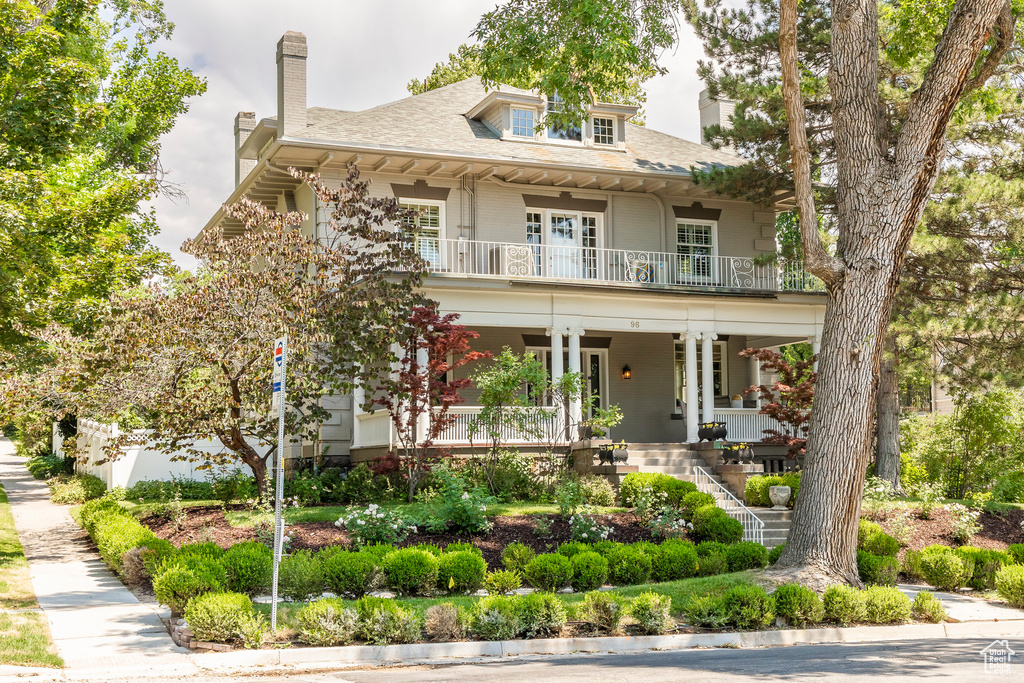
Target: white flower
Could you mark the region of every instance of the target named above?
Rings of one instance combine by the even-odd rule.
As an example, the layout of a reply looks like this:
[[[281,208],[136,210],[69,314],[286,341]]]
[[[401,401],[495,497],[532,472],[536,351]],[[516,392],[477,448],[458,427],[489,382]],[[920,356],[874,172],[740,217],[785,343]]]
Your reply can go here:
[[[469,496],[468,492],[464,492],[462,496],[462,499],[465,500],[469,498]]]
[[[335,526],[340,528],[340,527],[342,523],[340,519],[339,520],[334,522],[334,524]]]
[[[485,506],[481,506],[481,510],[484,511],[488,510],[487,509],[487,507]]]
[[[360,525],[365,525],[365,521],[361,519],[356,522]]]

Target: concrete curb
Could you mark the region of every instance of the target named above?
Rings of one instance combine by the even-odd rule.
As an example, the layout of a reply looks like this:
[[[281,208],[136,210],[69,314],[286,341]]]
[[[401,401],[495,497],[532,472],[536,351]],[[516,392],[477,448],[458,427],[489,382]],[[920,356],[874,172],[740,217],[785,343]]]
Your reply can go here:
[[[878,641],[1007,636],[1024,637],[1024,619],[1007,621],[811,629],[728,633],[677,634],[673,635],[578,638],[409,644],[405,645],[329,647],[191,654],[187,656],[202,670],[222,672],[252,667],[325,669],[401,663],[408,664],[450,660],[587,653],[621,653],[654,650],[673,650],[707,648],[763,648],[803,644],[858,643]]]

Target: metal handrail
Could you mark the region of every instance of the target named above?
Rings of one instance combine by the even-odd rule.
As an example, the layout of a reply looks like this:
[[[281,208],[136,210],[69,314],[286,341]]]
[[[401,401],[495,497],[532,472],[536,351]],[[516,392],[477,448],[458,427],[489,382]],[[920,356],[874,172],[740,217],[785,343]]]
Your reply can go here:
[[[695,483],[699,491],[714,495],[715,490],[723,492],[726,496],[725,500],[721,500],[715,495],[716,504],[729,515],[742,523],[743,527],[743,540],[764,544],[764,533],[765,523],[740,501],[726,488],[720,483],[713,479],[709,473],[700,466],[695,466]]]

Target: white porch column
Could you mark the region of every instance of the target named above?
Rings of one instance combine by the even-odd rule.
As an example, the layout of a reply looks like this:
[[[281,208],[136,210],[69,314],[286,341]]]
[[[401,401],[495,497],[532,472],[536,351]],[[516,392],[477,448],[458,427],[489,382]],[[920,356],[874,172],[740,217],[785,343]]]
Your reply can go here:
[[[417,347],[416,354],[417,373],[419,376],[423,391],[422,402],[422,410],[426,411],[430,411],[429,398],[426,394],[429,388],[428,382],[429,380],[428,368],[429,364],[429,358],[428,349]],[[424,411],[417,420],[416,431],[416,435],[417,441],[422,441],[426,439],[429,426],[429,416]]]
[[[819,333],[815,335],[810,337],[809,336],[807,341],[811,344],[812,350],[812,355],[817,356],[820,352],[820,341],[821,337]],[[816,359],[814,362],[813,368],[815,372],[818,370],[818,362]]]
[[[546,332],[551,338],[551,379],[553,383],[557,382],[564,374],[563,367],[563,328],[551,328]]]
[[[749,357],[749,372],[751,385],[756,386],[760,386],[761,382],[761,374],[760,361],[754,357]],[[755,392],[755,407],[759,409],[761,406],[760,392]]]
[[[581,348],[580,337],[585,334],[585,330],[578,328],[570,328],[568,331],[568,349],[569,371],[579,375],[581,371]],[[574,392],[569,398],[569,415],[570,425],[577,427],[582,418],[582,398],[578,392]],[[575,435],[570,435],[571,439],[575,440]]]
[[[697,338],[700,333],[688,332],[685,335],[685,345],[686,371],[685,378],[687,442],[698,442],[697,436],[699,419],[698,408],[698,401]]]
[[[352,412],[353,416],[352,427],[352,446],[355,447],[362,445],[361,426],[359,416],[363,414],[363,409],[366,399],[366,390],[358,376],[361,374],[361,368],[357,366],[355,377],[355,382],[352,394]]]
[[[703,422],[713,422],[715,418],[714,411],[713,353],[713,341],[717,339],[717,334],[705,332],[702,337],[702,392]]]

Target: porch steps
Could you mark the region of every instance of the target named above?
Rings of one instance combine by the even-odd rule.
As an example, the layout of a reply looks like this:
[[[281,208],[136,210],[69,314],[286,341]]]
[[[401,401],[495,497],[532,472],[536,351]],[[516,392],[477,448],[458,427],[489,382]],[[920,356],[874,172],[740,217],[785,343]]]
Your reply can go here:
[[[743,492],[736,492],[708,467],[698,451],[691,450],[688,444],[672,443],[628,444],[629,464],[638,466],[640,472],[664,473],[681,480],[693,482],[695,478],[695,467],[702,467],[717,482],[742,501]],[[767,508],[751,508],[752,512],[765,523],[764,534],[764,545],[770,549],[785,542],[789,531],[792,511],[778,511]],[[718,502],[726,499],[727,495],[721,491],[716,491],[712,494]]]

